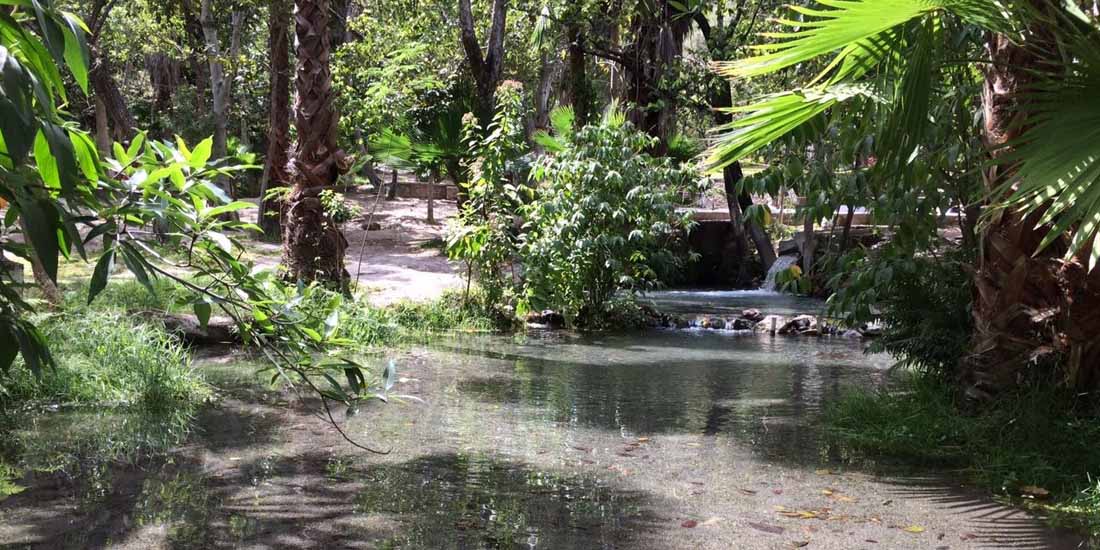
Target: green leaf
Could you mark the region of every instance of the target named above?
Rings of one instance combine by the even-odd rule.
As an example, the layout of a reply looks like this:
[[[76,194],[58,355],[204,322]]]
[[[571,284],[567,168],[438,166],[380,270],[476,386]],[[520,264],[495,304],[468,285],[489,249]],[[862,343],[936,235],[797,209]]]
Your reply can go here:
[[[96,263],[90,283],[87,303],[91,304],[95,298],[106,286],[114,265],[115,252],[114,248],[107,248]]]
[[[193,307],[196,317],[199,322],[201,330],[206,330],[212,311],[212,305],[204,300],[198,300],[193,303]]]
[[[58,213],[53,202],[46,199],[18,201],[25,229],[36,255],[50,279],[56,281],[58,258],[60,248],[57,237],[60,226]]]
[[[141,284],[154,296],[156,296],[156,291],[149,274],[145,267],[145,261],[141,254],[132,249],[130,243],[121,243],[124,245],[119,249],[125,264],[138,281]]]
[[[44,131],[40,130],[35,137],[34,142],[34,159],[38,173],[47,187],[53,189],[61,189],[61,184],[57,162],[50,150],[50,147]]]
[[[214,218],[228,213],[256,207],[257,206],[249,202],[241,201],[235,201],[227,204],[211,208],[203,212],[203,218]]]
[[[192,168],[199,169],[204,167],[210,158],[212,151],[213,140],[212,137],[208,137],[196,145],[189,158],[189,164]]]
[[[19,348],[17,340],[11,331],[13,327],[5,322],[0,322],[0,374],[5,374],[9,369],[18,353]]]
[[[127,157],[131,159],[138,158],[141,154],[141,147],[144,145],[146,137],[144,132],[139,132],[132,138],[131,142],[126,151]]]
[[[77,18],[70,14],[65,14],[64,19],[66,24],[64,28],[64,59],[78,85],[86,95],[88,91],[89,56],[87,48],[84,28]]]

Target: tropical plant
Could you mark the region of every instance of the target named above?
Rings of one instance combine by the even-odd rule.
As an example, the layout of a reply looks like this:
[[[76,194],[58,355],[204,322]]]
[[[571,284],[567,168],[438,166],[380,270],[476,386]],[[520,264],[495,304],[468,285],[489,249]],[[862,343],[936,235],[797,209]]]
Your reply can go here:
[[[646,152],[657,140],[637,131],[614,103],[599,122],[575,130],[569,110],[559,110],[552,115],[554,134],[540,133],[535,140],[548,151],[532,166],[531,179],[534,184],[534,199],[520,210],[524,221],[519,250],[525,273],[524,301],[520,303],[527,308],[558,307],[567,317],[582,325],[598,325],[604,320],[607,304],[619,290],[640,291],[656,286],[668,270],[682,264],[671,245],[678,229],[690,228],[689,215],[676,212],[678,193],[690,187],[695,174],[673,166],[670,160],[651,157]]]
[[[283,241],[283,261],[291,280],[311,281],[319,280],[342,286],[347,283],[344,255],[347,243],[338,226],[328,218],[318,196],[324,188],[334,186],[339,175],[349,168],[347,158],[337,144],[337,114],[334,108],[332,81],[329,65],[330,48],[328,27],[330,6],[328,0],[296,0],[295,29],[297,40],[296,102],[294,110],[297,141],[291,161],[293,185],[285,206]]]
[[[449,258],[467,263],[467,284],[476,276],[490,303],[499,305],[514,300],[518,281],[514,267],[518,245],[516,226],[517,210],[524,200],[522,185],[516,176],[516,162],[526,150],[526,145],[522,117],[522,99],[517,86],[506,82],[497,93],[498,109],[490,124],[482,129],[473,113],[464,117],[464,131],[473,161],[469,167],[470,181],[464,185],[468,195],[456,224],[449,229],[446,248]]]
[[[985,117],[982,136],[994,161],[985,168],[983,176],[991,208],[987,208],[976,277],[975,332],[966,375],[968,396],[983,399],[1022,380],[1051,379],[1080,390],[1100,385],[1100,343],[1092,335],[1100,331],[1098,271],[1094,268],[1100,253],[1095,236],[1100,226],[1100,171],[1096,167],[1100,104],[1090,99],[1100,90],[1100,35],[1095,18],[1081,11],[1074,2],[1035,1],[1004,4],[986,0],[827,0],[812,6],[791,6],[796,17],[779,19],[786,31],[769,35],[779,41],[760,47],[756,55],[719,65],[720,74],[734,78],[760,76],[828,57],[825,67],[800,88],[769,95],[729,111],[740,116],[720,128],[720,137],[708,156],[711,166],[721,166],[752,155],[771,142],[799,132],[820,136],[821,120],[841,116],[877,116],[883,120],[873,151],[877,161],[868,177],[909,187],[922,180],[924,164],[912,162],[934,138],[928,130],[936,125],[928,112],[954,73],[982,71],[985,77],[979,102]],[[985,39],[977,64],[959,56],[955,39],[962,34]],[[1054,374],[1036,365],[1061,364]]]

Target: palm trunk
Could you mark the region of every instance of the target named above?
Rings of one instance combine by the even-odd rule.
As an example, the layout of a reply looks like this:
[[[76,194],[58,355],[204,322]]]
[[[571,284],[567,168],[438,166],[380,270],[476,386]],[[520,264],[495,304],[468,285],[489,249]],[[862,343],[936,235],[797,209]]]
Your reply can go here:
[[[962,376],[968,398],[984,400],[999,392],[1036,380],[1054,381],[1080,392],[1100,387],[1100,282],[1100,272],[1087,273],[1080,260],[1063,261],[1067,242],[1056,242],[1039,254],[1034,254],[1049,228],[1035,226],[1041,212],[1025,218],[1011,211],[1001,211],[991,218],[984,231],[975,281],[976,293],[973,308],[975,332],[971,355],[963,362]],[[1009,149],[996,149],[1014,141],[1026,128],[1019,96],[1030,84],[1029,68],[1043,65],[1046,57],[1012,43],[1007,37],[993,35],[986,44],[992,63],[985,66],[986,76],[982,97],[985,116],[984,138],[991,149],[1002,155]],[[1012,176],[1011,167],[999,164],[987,169],[985,180],[989,190],[996,189]]]
[[[340,230],[325,213],[319,198],[321,191],[334,185],[340,173],[347,170],[347,158],[336,146],[337,116],[333,104],[332,80],[329,64],[328,0],[296,0],[295,30],[297,39],[297,58],[295,120],[298,139],[290,166],[294,184],[287,201],[283,245],[283,258],[290,278],[297,280],[319,280],[344,285],[348,281],[343,259],[347,243]]]
[[[270,58],[270,79],[271,91],[269,109],[268,147],[260,195],[259,224],[267,238],[274,239],[280,236],[281,222],[281,210],[279,201],[264,199],[269,188],[291,185],[287,171],[289,140],[290,75],[289,60],[289,41],[290,5],[289,0],[273,0],[270,9],[269,52]]]

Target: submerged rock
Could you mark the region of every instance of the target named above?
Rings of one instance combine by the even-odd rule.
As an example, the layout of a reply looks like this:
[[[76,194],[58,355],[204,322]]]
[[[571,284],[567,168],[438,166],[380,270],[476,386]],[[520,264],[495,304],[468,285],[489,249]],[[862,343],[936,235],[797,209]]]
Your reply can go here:
[[[730,324],[730,328],[733,330],[753,330],[757,323],[745,318],[739,318],[734,320]]]

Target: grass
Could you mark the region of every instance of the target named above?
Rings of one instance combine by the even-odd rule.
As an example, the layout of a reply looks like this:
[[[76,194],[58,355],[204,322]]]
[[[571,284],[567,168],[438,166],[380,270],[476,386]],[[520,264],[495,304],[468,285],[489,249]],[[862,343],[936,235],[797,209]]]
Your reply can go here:
[[[957,469],[974,482],[1027,506],[1044,511],[1052,522],[1076,528],[1100,544],[1100,453],[1096,453],[1096,441],[1100,440],[1100,418],[1092,414],[1059,411],[1081,411],[1073,396],[1050,390],[1036,390],[1004,399],[978,414],[965,414],[956,407],[953,391],[948,385],[917,375],[904,380],[897,390],[854,390],[827,408],[825,420],[830,434],[837,442],[861,455]]]

